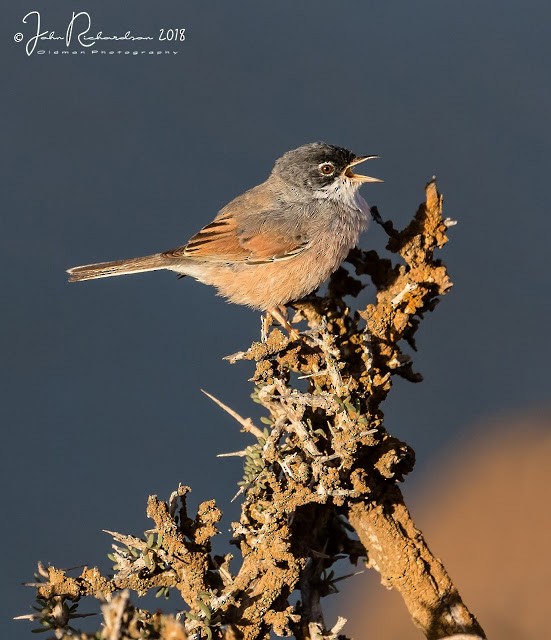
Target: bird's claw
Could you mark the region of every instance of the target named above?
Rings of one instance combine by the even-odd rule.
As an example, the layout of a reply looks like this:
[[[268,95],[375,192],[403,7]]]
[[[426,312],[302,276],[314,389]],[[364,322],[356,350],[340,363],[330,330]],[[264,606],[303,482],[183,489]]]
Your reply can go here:
[[[271,309],[262,317],[261,332],[261,338],[262,342],[266,341],[271,326],[274,319],[287,331],[290,341],[295,341],[300,339],[300,332],[291,325],[288,319],[287,310],[282,306]]]

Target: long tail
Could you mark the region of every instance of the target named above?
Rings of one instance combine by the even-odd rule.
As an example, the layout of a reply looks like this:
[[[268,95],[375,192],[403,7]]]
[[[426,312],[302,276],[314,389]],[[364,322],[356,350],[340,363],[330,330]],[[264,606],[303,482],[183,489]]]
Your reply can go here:
[[[131,274],[135,273],[151,271],[167,268],[166,260],[159,254],[130,259],[84,265],[71,268],[66,271],[70,274],[69,281],[72,282],[107,277]]]

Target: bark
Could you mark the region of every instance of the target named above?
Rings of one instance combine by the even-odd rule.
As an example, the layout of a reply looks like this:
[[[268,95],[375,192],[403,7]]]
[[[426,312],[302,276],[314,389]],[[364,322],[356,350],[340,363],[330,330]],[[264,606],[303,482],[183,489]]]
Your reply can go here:
[[[398,590],[402,596],[414,623],[422,630],[428,640],[436,640],[461,633],[484,637],[484,633],[474,615],[469,612],[441,562],[432,555],[421,532],[416,528],[399,489],[395,486],[374,502],[357,502],[349,507],[349,519],[366,550],[369,560],[367,565],[380,573],[382,584],[388,588]]]

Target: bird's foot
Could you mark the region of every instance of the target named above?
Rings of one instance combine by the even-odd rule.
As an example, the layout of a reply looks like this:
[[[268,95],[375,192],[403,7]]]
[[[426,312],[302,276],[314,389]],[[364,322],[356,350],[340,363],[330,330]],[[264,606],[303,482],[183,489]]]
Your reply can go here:
[[[288,333],[291,340],[295,340],[299,339],[300,334],[290,323],[288,318],[287,309],[282,305],[278,307],[268,310],[266,316],[270,316],[278,322],[282,327],[286,329]],[[268,330],[271,324],[271,320],[268,326]]]

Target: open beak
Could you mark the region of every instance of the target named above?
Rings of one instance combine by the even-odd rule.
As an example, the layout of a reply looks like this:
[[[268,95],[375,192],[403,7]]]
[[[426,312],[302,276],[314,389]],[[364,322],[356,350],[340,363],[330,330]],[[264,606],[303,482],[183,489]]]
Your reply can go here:
[[[381,179],[359,174],[355,174],[352,170],[352,166],[353,167],[368,160],[373,159],[380,158],[376,155],[370,155],[364,156],[356,157],[346,168],[344,173],[346,177],[352,180],[363,182],[376,182],[380,183],[385,181]]]

